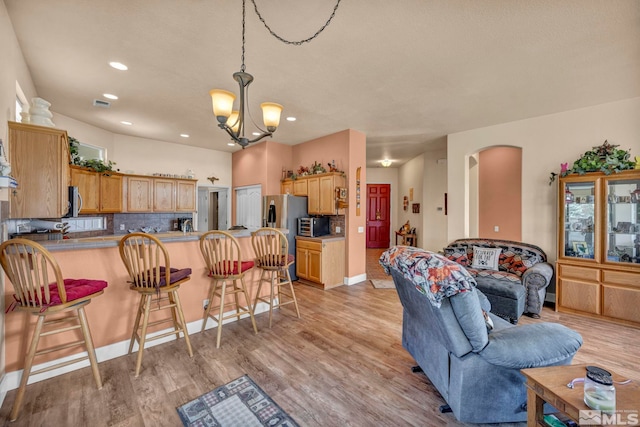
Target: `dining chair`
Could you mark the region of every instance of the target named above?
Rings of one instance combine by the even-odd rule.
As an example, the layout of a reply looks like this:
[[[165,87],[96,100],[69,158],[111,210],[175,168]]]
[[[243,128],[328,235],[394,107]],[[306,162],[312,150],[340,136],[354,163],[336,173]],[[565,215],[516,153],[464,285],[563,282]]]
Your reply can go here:
[[[294,304],[297,317],[301,318],[293,284],[289,272],[289,267],[295,260],[294,256],[288,253],[288,241],[283,232],[274,228],[261,228],[251,233],[252,244],[255,254],[255,265],[262,270],[253,308],[254,314],[257,304],[261,301],[269,304],[269,329],[272,325],[273,309],[290,304]],[[263,281],[270,285],[270,292],[268,296],[261,296]]]
[[[245,272],[254,266],[254,261],[242,261],[242,253],[239,243],[232,234],[223,231],[214,230],[204,233],[200,238],[200,249],[208,270],[208,274],[211,279],[208,295],[208,304],[203,317],[202,331],[204,331],[209,317],[217,323],[217,333],[216,348],[220,347],[222,328],[224,320],[235,318],[239,321],[242,314],[249,314],[255,333],[258,332],[251,303],[244,279]],[[225,315],[224,311],[225,307],[231,307],[236,312]],[[233,296],[233,300],[229,303],[224,300],[229,296]]]
[[[191,268],[179,269],[171,268],[169,253],[165,246],[157,237],[144,233],[131,233],[124,236],[119,243],[119,250],[121,258],[128,272],[130,288],[140,294],[139,302],[130,342],[128,354],[132,353],[135,341],[139,344],[135,376],[139,376],[144,351],[145,343],[175,335],[178,340],[183,333],[189,356],[193,357],[193,353],[178,293],[180,285],[190,280]],[[150,322],[150,314],[162,310],[170,310],[171,317],[157,319]],[[172,330],[158,332],[155,327],[167,323],[172,323]],[[150,337],[149,327],[155,330]]]
[[[37,242],[22,238],[4,241],[0,246],[0,263],[14,289],[14,301],[10,308],[38,317],[26,355],[22,376],[10,417],[11,421],[17,420],[29,377],[38,374],[82,361],[88,360],[98,389],[103,388],[92,338],[86,315],[85,308],[93,298],[103,294],[108,282],[102,280],[82,279],[65,279],[56,260],[46,248]],[[61,350],[81,346],[87,350],[87,356],[82,355],[33,371],[32,369],[35,358]],[[41,337],[46,337],[57,334],[65,334],[60,343],[49,346],[43,349],[39,347]],[[80,340],[75,332],[71,338],[68,332],[81,330]],[[26,327],[23,334],[28,338],[29,333]]]

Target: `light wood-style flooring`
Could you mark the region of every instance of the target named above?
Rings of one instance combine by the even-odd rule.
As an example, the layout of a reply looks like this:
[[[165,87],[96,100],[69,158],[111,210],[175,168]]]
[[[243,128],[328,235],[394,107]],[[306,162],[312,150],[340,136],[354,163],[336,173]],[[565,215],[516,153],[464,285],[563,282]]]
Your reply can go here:
[[[259,333],[254,335],[249,319],[224,325],[221,349],[215,349],[215,329],[191,335],[194,357],[189,359],[182,341],[162,344],[145,351],[141,375],[134,378],[136,353],[99,364],[104,384],[103,390],[97,390],[89,367],[28,386],[21,415],[14,424],[6,421],[17,391],[9,392],[0,410],[2,425],[30,426],[181,426],[175,407],[246,373],[302,426],[464,426],[450,414],[440,414],[437,408],[445,402],[422,373],[411,373],[414,361],[401,345],[402,308],[394,289],[376,289],[367,281],[351,286],[343,286],[326,291],[303,285],[296,285],[302,319],[296,319],[290,305],[276,312],[272,329],[268,329],[268,313],[257,315]],[[546,306],[540,320],[522,317],[521,324],[549,321],[562,323],[580,332],[585,342],[573,362],[595,364],[640,381],[640,330],[577,316],[557,313]],[[386,278],[376,265],[380,250],[368,250],[368,274],[373,278]]]

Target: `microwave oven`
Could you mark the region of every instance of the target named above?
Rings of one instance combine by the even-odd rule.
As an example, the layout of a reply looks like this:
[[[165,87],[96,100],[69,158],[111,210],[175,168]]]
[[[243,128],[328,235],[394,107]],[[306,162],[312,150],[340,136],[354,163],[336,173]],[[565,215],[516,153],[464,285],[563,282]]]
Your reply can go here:
[[[326,235],[330,234],[330,226],[328,217],[318,217],[316,218],[298,218],[298,235],[308,237],[317,237]]]
[[[82,209],[82,198],[80,194],[77,186],[68,186],[68,213],[63,217],[77,217]]]

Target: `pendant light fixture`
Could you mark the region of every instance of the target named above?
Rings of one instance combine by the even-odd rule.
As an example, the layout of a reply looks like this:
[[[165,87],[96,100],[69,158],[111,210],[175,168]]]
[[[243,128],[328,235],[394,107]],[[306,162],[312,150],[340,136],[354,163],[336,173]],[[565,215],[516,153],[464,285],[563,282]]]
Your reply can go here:
[[[252,123],[261,131],[255,138],[250,139],[245,136],[246,124],[245,108],[248,101],[248,86],[253,80],[253,76],[245,71],[245,65],[244,61],[245,51],[245,0],[242,1],[242,63],[240,71],[233,74],[233,78],[239,84],[240,110],[233,110],[233,106],[236,96],[231,92],[219,89],[214,89],[210,91],[212,101],[213,113],[218,122],[218,126],[229,134],[234,142],[241,146],[243,149],[250,144],[272,135],[276,130],[279,124],[281,114],[283,107],[279,104],[271,102],[265,102],[261,104],[263,115],[263,120],[266,130],[262,129],[254,122],[249,113]]]

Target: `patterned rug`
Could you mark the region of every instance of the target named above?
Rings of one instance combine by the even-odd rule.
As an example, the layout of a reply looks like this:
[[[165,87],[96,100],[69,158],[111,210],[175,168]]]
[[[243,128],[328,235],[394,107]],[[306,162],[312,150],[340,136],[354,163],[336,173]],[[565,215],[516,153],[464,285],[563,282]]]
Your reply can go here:
[[[298,427],[297,423],[287,414],[258,386],[246,375],[245,375],[227,384],[221,386],[177,408],[178,413],[185,427],[213,426],[218,427],[259,427],[263,426],[284,427]]]
[[[375,289],[384,289],[395,288],[395,284],[394,284],[393,280],[381,280],[371,279],[370,281]]]

